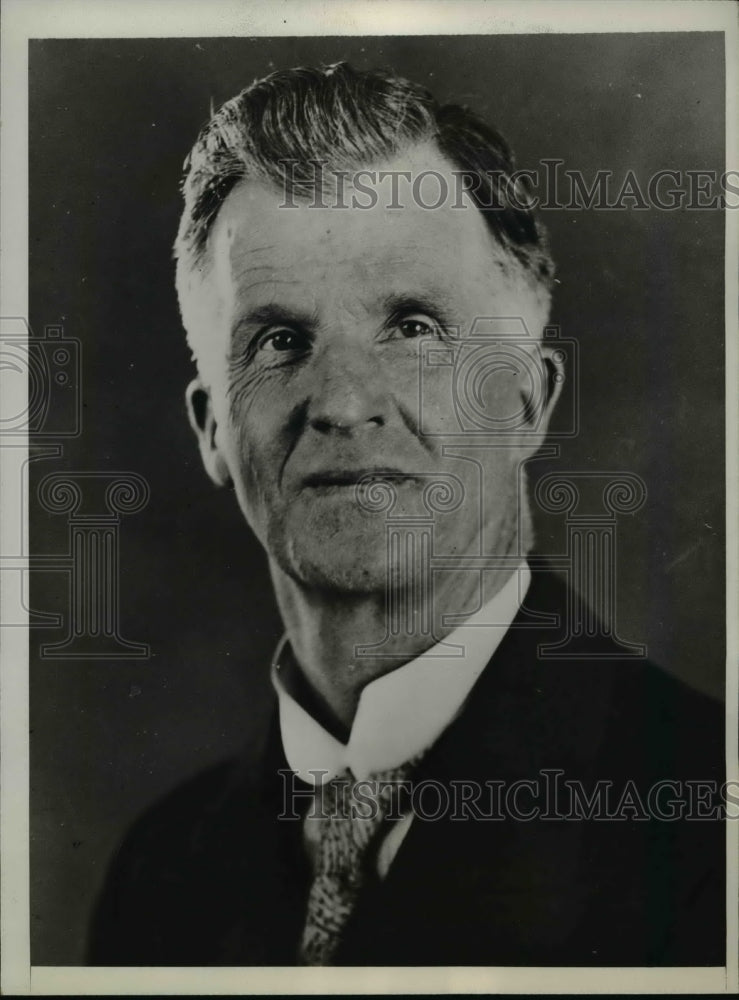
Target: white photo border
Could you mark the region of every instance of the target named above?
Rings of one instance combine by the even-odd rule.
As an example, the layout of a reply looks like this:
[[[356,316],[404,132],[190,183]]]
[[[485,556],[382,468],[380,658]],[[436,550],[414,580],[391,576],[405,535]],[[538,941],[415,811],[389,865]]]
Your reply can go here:
[[[496,0],[373,0],[360,4],[344,0],[329,4],[307,0],[234,2],[230,0],[159,0],[4,0],[2,11],[1,259],[0,314],[4,316],[28,317],[28,40],[35,38],[70,38],[395,35],[716,31],[725,33],[727,168],[739,166],[738,7],[730,0],[657,0],[646,2],[591,0],[516,3]],[[220,969],[36,967],[30,965],[28,630],[16,627],[3,630],[0,652],[0,789],[2,991],[5,995],[232,994],[267,993],[300,994],[465,993],[739,993],[739,870],[739,823],[727,823],[727,968],[384,968],[350,969],[224,968]],[[726,312],[727,780],[739,781],[738,743],[739,665],[739,425],[738,236],[739,214],[727,211],[725,256]],[[0,552],[14,551],[18,524],[27,532],[27,514],[13,469],[26,467],[27,446],[21,442],[8,462],[8,449],[0,449]],[[24,386],[9,381],[0,413],[23,413],[27,403]],[[0,621],[4,621],[10,595],[0,590]]]

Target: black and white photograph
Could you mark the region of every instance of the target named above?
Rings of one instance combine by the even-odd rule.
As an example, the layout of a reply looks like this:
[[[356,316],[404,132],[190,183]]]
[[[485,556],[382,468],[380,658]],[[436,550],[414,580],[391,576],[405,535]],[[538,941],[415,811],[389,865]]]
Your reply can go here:
[[[0,337],[2,494],[3,932],[4,993],[180,992],[176,978],[209,970],[202,992],[406,992],[579,990],[733,992],[737,987],[737,266],[736,8],[730,3],[500,3],[213,4],[213,16],[186,3],[110,4],[108,20],[54,20],[51,4],[28,4],[21,42],[22,2],[4,7],[3,290]],[[10,73],[23,89],[8,97]]]

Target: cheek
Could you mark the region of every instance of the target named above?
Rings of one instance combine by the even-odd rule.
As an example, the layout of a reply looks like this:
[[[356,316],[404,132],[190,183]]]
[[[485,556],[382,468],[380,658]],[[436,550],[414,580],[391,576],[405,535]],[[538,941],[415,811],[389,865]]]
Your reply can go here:
[[[523,418],[523,402],[520,390],[519,372],[502,365],[480,375],[475,385],[471,386],[466,401],[469,407],[477,410],[481,418],[494,429],[510,430],[520,425]]]
[[[425,345],[422,354],[416,361],[413,371],[406,370],[402,389],[404,396],[416,409],[419,426],[423,433],[431,435],[440,435],[458,433],[460,429],[456,405],[453,355],[448,348],[441,345]]]
[[[428,351],[414,382],[407,380],[402,390],[405,397],[417,408],[420,427],[424,433],[440,435],[485,432],[489,434],[508,432],[520,424],[523,418],[519,367],[490,352],[469,352],[465,349],[453,359],[449,349],[442,347]]]
[[[260,504],[263,498],[271,493],[270,484],[280,470],[281,424],[280,415],[277,411],[280,397],[279,393],[260,393],[260,399],[249,394],[230,392],[223,399],[223,407],[219,423],[225,430],[219,442],[222,449],[226,452],[232,473],[241,485],[242,500],[251,507]]]
[[[237,416],[230,424],[229,437],[231,446],[232,456],[240,471],[241,477],[248,489],[256,489],[261,493],[269,491],[269,483],[276,478],[280,465],[280,451],[276,428],[270,431],[270,422],[267,414],[261,412],[257,415],[253,414],[241,420]]]
[[[290,399],[294,394],[290,386],[290,378],[278,370],[250,366],[242,369],[235,367],[227,373],[227,387],[225,395],[226,417],[239,432],[255,439],[271,440],[281,422],[285,421]]]

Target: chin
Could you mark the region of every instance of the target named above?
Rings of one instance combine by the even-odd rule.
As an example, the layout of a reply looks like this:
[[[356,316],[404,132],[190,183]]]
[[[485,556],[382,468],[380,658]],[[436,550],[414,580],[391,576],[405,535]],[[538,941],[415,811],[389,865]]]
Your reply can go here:
[[[328,549],[302,543],[284,553],[275,553],[276,560],[283,571],[301,585],[309,589],[347,594],[374,594],[383,592],[386,588],[387,572],[384,558],[377,558],[377,551],[366,561],[356,547],[343,550],[340,542],[334,539]]]
[[[384,592],[387,582],[387,544],[384,518],[362,512],[353,513],[325,510],[308,512],[296,505],[282,523],[270,525],[267,546],[268,551],[282,571],[298,583],[311,589],[361,594]]]

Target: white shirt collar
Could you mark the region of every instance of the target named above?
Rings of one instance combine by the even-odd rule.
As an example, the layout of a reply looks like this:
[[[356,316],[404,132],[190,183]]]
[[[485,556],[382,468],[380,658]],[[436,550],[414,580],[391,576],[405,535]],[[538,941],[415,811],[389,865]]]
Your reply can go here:
[[[322,784],[349,768],[357,779],[363,779],[376,772],[398,766],[429,748],[456,717],[472,687],[492,656],[517,613],[530,584],[530,569],[524,561],[494,597],[439,643],[415,659],[369,683],[362,691],[347,745],[343,744],[324,729],[287,691],[280,675],[279,657],[286,646],[284,639],[277,648],[270,677],[278,695],[281,733],[285,755],[290,768],[308,784]],[[462,648],[460,655],[454,655],[450,649],[455,645]]]

